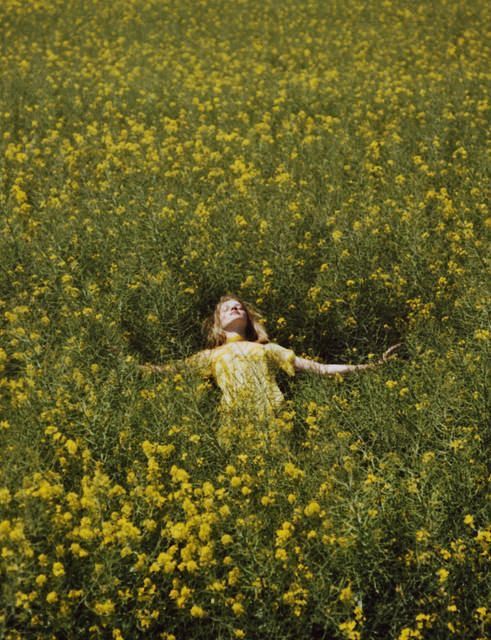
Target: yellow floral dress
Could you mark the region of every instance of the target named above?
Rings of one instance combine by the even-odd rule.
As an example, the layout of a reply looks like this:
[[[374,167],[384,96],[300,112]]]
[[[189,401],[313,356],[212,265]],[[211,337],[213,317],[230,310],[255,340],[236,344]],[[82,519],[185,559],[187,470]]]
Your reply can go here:
[[[186,359],[186,363],[192,365],[201,375],[214,378],[222,393],[220,405],[221,423],[218,433],[218,440],[222,446],[229,448],[238,441],[259,442],[265,443],[272,439],[271,424],[284,398],[276,382],[275,375],[280,368],[290,375],[294,375],[295,371],[294,367],[295,353],[291,350],[274,343],[263,344],[244,340],[238,336],[217,348],[201,351]]]

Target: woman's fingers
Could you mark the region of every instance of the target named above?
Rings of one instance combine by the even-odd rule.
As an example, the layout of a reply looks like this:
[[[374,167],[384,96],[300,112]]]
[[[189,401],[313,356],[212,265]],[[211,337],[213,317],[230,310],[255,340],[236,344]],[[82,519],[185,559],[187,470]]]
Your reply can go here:
[[[154,372],[154,365],[144,364],[142,365],[137,365],[137,368],[144,373],[150,373]]]
[[[382,357],[384,361],[391,357],[394,352],[402,346],[402,343],[397,343],[385,351]]]

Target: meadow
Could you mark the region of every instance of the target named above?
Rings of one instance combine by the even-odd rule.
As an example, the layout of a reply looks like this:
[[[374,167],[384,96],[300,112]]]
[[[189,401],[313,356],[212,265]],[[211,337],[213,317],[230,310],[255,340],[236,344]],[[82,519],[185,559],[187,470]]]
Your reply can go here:
[[[131,640],[144,637],[165,640],[484,640],[490,632],[489,355],[489,4],[482,0],[179,0],[3,0],[0,4],[0,636],[4,640]],[[204,347],[202,323],[225,292],[241,296],[262,310],[270,338],[301,356],[332,363],[368,363],[396,341],[405,344],[399,356],[378,369],[345,377],[323,378],[305,374],[279,379],[286,401],[273,426],[281,434],[281,447],[257,449],[244,439],[228,452],[216,440],[218,389],[192,372],[144,376],[137,365],[178,360]]]

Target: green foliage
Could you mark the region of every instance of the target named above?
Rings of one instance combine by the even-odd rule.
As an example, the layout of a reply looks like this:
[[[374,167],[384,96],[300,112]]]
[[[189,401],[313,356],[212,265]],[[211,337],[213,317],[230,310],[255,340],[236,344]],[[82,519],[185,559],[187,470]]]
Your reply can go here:
[[[213,1],[121,0],[6,0],[1,4],[0,183],[0,638],[26,638],[299,639],[410,639],[485,638],[489,630],[489,414],[488,399],[489,297],[486,127],[488,123],[486,3],[439,0],[432,2]],[[204,347],[202,323],[224,293],[233,293],[255,304],[265,315],[270,338],[302,356],[329,362],[366,362],[395,342],[404,341],[402,354],[379,369],[342,379],[303,374],[279,381],[287,401],[271,428],[280,433],[278,447],[253,448],[245,437],[228,453],[217,444],[219,391],[186,369],[163,375],[142,375],[137,364],[180,359]]]

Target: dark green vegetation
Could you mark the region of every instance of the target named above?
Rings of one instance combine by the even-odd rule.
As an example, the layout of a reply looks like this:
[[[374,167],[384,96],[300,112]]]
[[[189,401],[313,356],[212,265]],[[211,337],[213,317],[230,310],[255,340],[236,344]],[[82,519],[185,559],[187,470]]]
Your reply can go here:
[[[489,410],[486,403],[489,332],[489,213],[486,202],[489,51],[485,34],[490,12],[485,2],[248,1],[80,0],[3,0],[0,9],[2,72],[0,82],[0,585],[0,635],[9,640],[29,638],[285,639],[485,639],[489,622]],[[227,456],[215,442],[217,389],[192,375],[142,378],[136,364],[180,358],[202,347],[201,323],[224,292],[239,294],[263,310],[271,339],[303,355],[329,362],[362,362],[402,339],[405,352],[379,370],[339,380],[304,375],[280,381],[288,401],[276,424],[284,433],[283,452],[256,452],[242,442]]]

